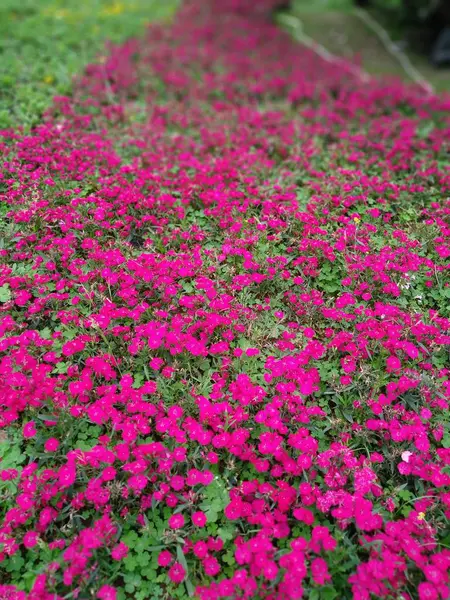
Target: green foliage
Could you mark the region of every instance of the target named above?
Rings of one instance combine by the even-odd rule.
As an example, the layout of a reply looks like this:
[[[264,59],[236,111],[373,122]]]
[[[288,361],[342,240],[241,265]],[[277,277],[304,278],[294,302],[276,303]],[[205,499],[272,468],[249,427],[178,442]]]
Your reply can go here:
[[[3,0],[0,5],[0,129],[17,126],[32,127],[38,123],[42,114],[48,107],[54,95],[70,95],[72,78],[101,52],[107,39],[117,43],[129,37],[139,34],[149,20],[168,18],[177,6],[177,0],[162,2],[154,0],[53,0]]]
[[[217,522],[219,514],[221,514],[229,502],[229,495],[222,480],[217,477],[206,489],[204,501],[200,506],[200,509],[205,512],[208,520],[208,524],[213,524]]]
[[[1,303],[5,303],[11,300],[11,292],[8,284],[4,284],[4,285],[0,287],[0,301]]]

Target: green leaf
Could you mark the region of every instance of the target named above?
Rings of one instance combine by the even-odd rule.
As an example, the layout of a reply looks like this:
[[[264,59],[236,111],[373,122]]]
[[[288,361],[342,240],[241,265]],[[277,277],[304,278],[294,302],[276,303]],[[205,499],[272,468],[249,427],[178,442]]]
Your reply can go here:
[[[222,558],[222,560],[231,566],[231,565],[235,564],[235,558],[233,553],[230,549]]]
[[[445,448],[450,448],[450,434],[447,433],[443,436],[442,441],[442,446]]]
[[[229,527],[225,527],[220,527],[218,530],[218,534],[222,540],[226,543],[227,541],[231,541],[235,536],[235,529],[233,526]]]
[[[210,507],[205,506],[205,504],[202,504],[201,507],[202,509],[205,513],[207,518],[208,524],[210,524],[215,523],[218,519],[218,513]]]
[[[62,361],[64,362],[59,362],[52,371],[53,373],[62,374],[66,373],[69,366],[69,363]]]
[[[8,284],[5,284],[0,287],[0,302],[5,303],[10,301],[12,297],[12,295]]]
[[[321,589],[321,599],[324,600],[335,600],[333,599],[337,597],[337,592],[334,587],[326,586]]]
[[[190,579],[186,579],[185,583],[187,592],[188,592],[189,597],[193,597],[195,592],[195,591],[194,587]]]
[[[139,388],[143,385],[144,379],[144,378],[143,374],[139,373],[134,375],[134,379],[132,387],[135,389]]]
[[[184,554],[180,545],[177,545],[177,558],[178,562],[182,565],[185,571],[187,576],[189,572],[187,562]]]
[[[133,571],[137,568],[137,563],[135,555],[131,554],[124,558],[123,562],[126,570],[129,571]]]
[[[52,332],[51,331],[48,327],[46,327],[39,332],[39,333],[42,339],[48,340],[51,339]]]

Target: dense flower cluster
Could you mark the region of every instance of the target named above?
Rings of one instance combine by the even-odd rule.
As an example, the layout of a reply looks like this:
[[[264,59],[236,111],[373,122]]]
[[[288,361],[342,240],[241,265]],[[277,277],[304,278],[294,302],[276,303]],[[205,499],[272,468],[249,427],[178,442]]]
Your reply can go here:
[[[110,48],[108,61],[88,67],[71,97],[58,97],[42,125],[30,134],[3,130],[0,147],[5,160],[0,176],[1,201],[9,204],[8,222],[2,225],[0,284],[0,598],[41,600],[96,597],[100,600],[197,597],[202,600],[260,598],[271,600],[369,598],[437,600],[449,597],[450,438],[448,346],[450,342],[450,245],[449,100],[395,83],[360,83],[344,64],[337,68],[295,44],[266,18],[276,1],[192,0],[184,4],[171,27],[151,26],[145,39]]]

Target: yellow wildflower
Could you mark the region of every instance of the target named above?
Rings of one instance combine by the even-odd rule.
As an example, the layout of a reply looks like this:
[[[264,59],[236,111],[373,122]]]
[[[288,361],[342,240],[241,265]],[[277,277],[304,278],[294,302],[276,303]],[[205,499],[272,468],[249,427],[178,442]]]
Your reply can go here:
[[[43,78],[43,82],[46,84],[50,84],[54,82],[54,77],[51,75],[47,75]]]
[[[419,512],[417,517],[419,521],[423,521],[424,520],[426,516],[424,512]]]
[[[357,217],[354,217],[353,221],[357,224],[359,224],[361,221],[361,219]]]
[[[124,11],[124,5],[120,2],[114,2],[114,3],[104,8],[102,12],[105,15],[111,16],[115,15],[119,15],[123,13]]]

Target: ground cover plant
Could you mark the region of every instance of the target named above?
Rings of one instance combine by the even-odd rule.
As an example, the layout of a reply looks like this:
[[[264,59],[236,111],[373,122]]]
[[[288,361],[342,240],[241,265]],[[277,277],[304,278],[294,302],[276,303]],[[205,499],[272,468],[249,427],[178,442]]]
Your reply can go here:
[[[29,133],[7,130],[1,132],[1,200],[9,207],[0,242],[0,599],[81,599],[254,599],[368,600],[372,598],[436,600],[448,598],[450,493],[449,358],[450,327],[449,244],[449,97],[429,95],[400,83],[363,82],[344,63],[330,64],[294,42],[268,19],[274,1],[192,0],[183,4],[172,25],[152,25],[144,38],[111,47],[106,61],[88,66],[69,96],[58,96],[42,122]]]

